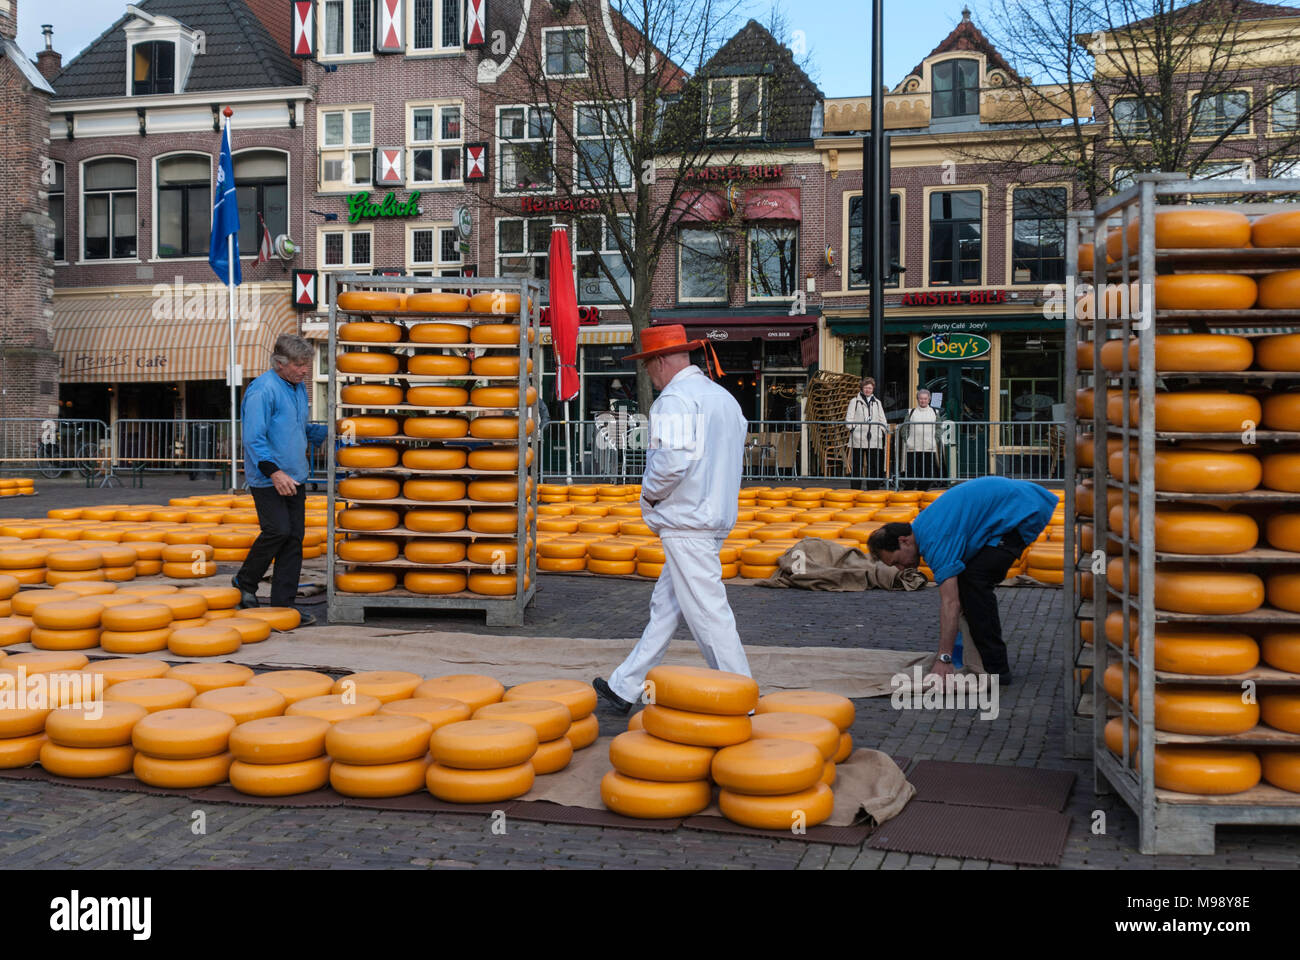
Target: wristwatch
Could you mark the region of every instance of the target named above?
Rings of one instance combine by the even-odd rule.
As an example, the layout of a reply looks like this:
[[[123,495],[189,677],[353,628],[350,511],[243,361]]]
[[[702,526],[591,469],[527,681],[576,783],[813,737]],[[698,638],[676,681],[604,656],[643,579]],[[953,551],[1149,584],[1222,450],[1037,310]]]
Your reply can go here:
[[[938,662],[948,664],[953,664],[953,659],[952,654],[942,653],[938,655]]]

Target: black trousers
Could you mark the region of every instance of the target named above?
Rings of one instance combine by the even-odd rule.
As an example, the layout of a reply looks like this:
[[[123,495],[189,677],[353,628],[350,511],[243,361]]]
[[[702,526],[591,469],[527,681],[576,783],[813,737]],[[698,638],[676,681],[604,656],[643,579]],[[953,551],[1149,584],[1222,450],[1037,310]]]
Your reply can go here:
[[[1002,674],[1010,671],[994,588],[1004,580],[1008,571],[1024,550],[1024,544],[1018,534],[1013,531],[1005,536],[999,544],[982,548],[966,565],[964,570],[957,576],[960,603],[971,633],[971,638],[982,658],[986,672],[992,674]]]
[[[936,484],[939,480],[937,459],[935,453],[930,451],[915,452],[909,451],[906,455],[906,478],[903,486],[908,489],[919,490],[924,490]]]
[[[293,606],[296,599],[302,564],[302,543],[305,527],[305,485],[300,485],[293,496],[283,496],[272,487],[250,487],[258,516],[261,530],[236,578],[241,588],[254,593],[269,566],[274,562],[271,597],[271,606]]]
[[[884,481],[884,448],[864,448],[852,447],[852,489],[873,489]]]

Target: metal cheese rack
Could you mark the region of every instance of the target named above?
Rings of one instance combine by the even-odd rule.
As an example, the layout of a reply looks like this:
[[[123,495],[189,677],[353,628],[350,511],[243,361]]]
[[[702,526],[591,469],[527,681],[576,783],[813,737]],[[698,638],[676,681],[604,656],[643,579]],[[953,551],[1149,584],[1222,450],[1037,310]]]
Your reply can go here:
[[[327,591],[330,621],[361,624],[366,608],[483,610],[489,626],[523,624],[524,611],[536,595],[538,471],[540,463],[540,430],[528,431],[532,414],[527,395],[528,387],[537,388],[541,361],[540,311],[541,287],[536,280],[512,278],[385,277],[368,274],[330,274],[326,280],[329,302],[329,415]],[[350,563],[336,559],[337,491],[336,426],[339,420],[364,411],[382,415],[446,413],[515,414],[518,422],[518,436],[509,444],[519,451],[516,469],[503,472],[468,468],[453,470],[416,470],[405,468],[342,468],[350,474],[404,479],[414,477],[516,477],[518,490],[514,505],[519,520],[514,534],[473,532],[467,529],[444,533],[420,532],[401,526],[387,530],[347,531],[367,536],[486,541],[515,539],[517,564],[483,564],[466,561],[443,564],[417,564],[402,558],[378,563]],[[490,377],[476,375],[340,374],[334,361],[338,348],[409,353],[424,351],[455,354],[509,350],[518,353],[518,376]],[[517,582],[513,596],[495,596],[468,592],[427,595],[398,588],[377,593],[342,592],[335,585],[335,569],[340,563],[371,570],[469,571],[475,569],[511,569]],[[492,409],[476,406],[416,407],[404,403],[368,406],[341,403],[339,382],[387,384],[446,384],[474,380],[509,380],[517,383],[518,401],[516,408]],[[339,323],[374,318],[390,319],[406,328],[416,323],[442,323],[472,326],[484,323],[518,323],[521,333],[517,344],[378,343],[341,341],[338,336]],[[468,295],[498,291],[519,296],[519,314],[344,311],[337,308],[338,293],[350,290],[402,292],[453,292]],[[510,503],[467,500],[419,501],[399,497],[382,500],[346,501],[361,506],[505,509]],[[484,446],[492,441],[408,437],[400,434],[392,437],[363,437],[365,443],[393,442],[420,447]]]
[[[1156,730],[1153,720],[1156,683],[1238,687],[1248,679],[1260,687],[1300,684],[1300,676],[1262,665],[1240,675],[1208,677],[1155,671],[1154,634],[1156,623],[1189,622],[1227,627],[1300,626],[1300,614],[1266,605],[1242,616],[1175,613],[1154,608],[1154,565],[1184,562],[1269,572],[1287,564],[1300,571],[1300,554],[1264,547],[1229,557],[1192,556],[1155,551],[1154,510],[1141,508],[1137,530],[1129,529],[1132,512],[1124,510],[1120,529],[1110,532],[1107,491],[1138,492],[1140,506],[1179,501],[1300,506],[1300,494],[1263,489],[1226,495],[1156,492],[1153,459],[1157,441],[1241,440],[1241,434],[1156,431],[1153,402],[1158,380],[1186,385],[1203,384],[1241,388],[1283,386],[1300,381],[1300,373],[1250,370],[1237,373],[1155,372],[1155,334],[1220,332],[1259,336],[1276,329],[1300,331],[1300,310],[1155,310],[1153,297],[1143,296],[1140,319],[1101,317],[1102,296],[1096,296],[1096,319],[1079,320],[1067,309],[1066,380],[1079,374],[1074,345],[1092,333],[1093,373],[1093,420],[1079,423],[1075,394],[1067,396],[1069,435],[1083,425],[1092,429],[1094,466],[1090,470],[1078,467],[1072,443],[1066,450],[1067,476],[1093,479],[1094,556],[1080,557],[1076,548],[1078,516],[1074,485],[1066,483],[1066,549],[1073,575],[1065,578],[1067,750],[1093,757],[1097,793],[1117,793],[1139,818],[1142,854],[1212,854],[1217,824],[1300,825],[1300,795],[1266,784],[1232,795],[1196,795],[1157,788],[1153,780],[1156,744],[1192,744],[1220,747],[1300,747],[1300,736],[1260,724],[1246,733],[1230,736],[1197,736]],[[1077,269],[1080,234],[1092,241],[1097,280],[1125,285],[1136,279],[1142,291],[1153,291],[1156,271],[1264,274],[1296,265],[1296,249],[1155,249],[1154,221],[1158,198],[1229,194],[1265,200],[1269,194],[1300,194],[1300,184],[1293,180],[1225,181],[1190,180],[1179,174],[1142,174],[1132,188],[1100,202],[1092,212],[1072,215],[1067,237],[1067,273],[1089,283],[1093,277]],[[1128,350],[1123,350],[1120,372],[1102,370],[1101,343],[1116,336],[1123,342],[1136,335],[1140,346],[1138,369],[1130,368]],[[1130,422],[1130,404],[1124,403],[1121,424],[1107,423],[1107,393],[1112,387],[1140,398],[1137,423]],[[1124,566],[1119,590],[1107,584],[1104,547],[1113,539],[1120,542]],[[1230,210],[1255,217],[1285,208],[1275,202],[1208,203],[1200,209]],[[1117,701],[1106,693],[1101,679],[1113,655],[1123,665],[1122,696]],[[1257,430],[1256,442],[1295,450],[1300,433]],[[1103,741],[1108,719],[1123,717],[1122,757],[1112,754]],[[1123,612],[1123,646],[1112,649],[1103,627],[1108,611]],[[1123,230],[1120,260],[1106,264],[1106,229],[1117,225]],[[1121,474],[1109,474],[1107,438],[1124,439]],[[1101,574],[1093,577],[1091,601],[1079,596],[1078,577],[1095,572],[1099,554]],[[1129,249],[1127,227],[1140,219],[1138,249]],[[1092,621],[1092,648],[1082,642],[1081,623]],[[1080,686],[1075,670],[1091,666],[1090,682]],[[1131,559],[1137,558],[1138,584],[1130,583]],[[1139,669],[1137,690],[1130,689],[1129,670]],[[1138,652],[1128,641],[1136,618]],[[1131,440],[1137,440],[1138,464],[1131,463]]]

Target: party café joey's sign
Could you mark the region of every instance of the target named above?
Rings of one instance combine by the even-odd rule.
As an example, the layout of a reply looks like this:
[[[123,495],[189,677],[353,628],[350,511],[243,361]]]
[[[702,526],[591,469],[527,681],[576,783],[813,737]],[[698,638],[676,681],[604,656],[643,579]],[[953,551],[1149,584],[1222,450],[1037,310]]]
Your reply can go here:
[[[354,225],[363,220],[415,217],[420,214],[420,192],[412,192],[406,201],[399,201],[395,192],[389,192],[381,202],[371,202],[371,195],[368,191],[351,194],[347,199],[349,210],[348,215],[349,223]]]
[[[986,337],[970,334],[953,333],[932,335],[920,341],[916,349],[920,356],[931,359],[972,359],[984,356],[991,351],[991,343]]]

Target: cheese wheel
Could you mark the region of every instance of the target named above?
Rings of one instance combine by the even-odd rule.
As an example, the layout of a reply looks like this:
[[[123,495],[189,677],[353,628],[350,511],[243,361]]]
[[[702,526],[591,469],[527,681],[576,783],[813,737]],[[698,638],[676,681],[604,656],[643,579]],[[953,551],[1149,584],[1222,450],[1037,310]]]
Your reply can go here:
[[[772,796],[796,793],[810,788],[822,778],[826,761],[819,749],[810,743],[792,740],[770,738],[753,740],[719,750],[713,759],[712,774],[714,781],[725,789],[749,795]]]
[[[285,716],[300,716],[317,717],[333,723],[352,718],[374,715],[382,704],[377,698],[359,694],[345,700],[344,696],[331,694],[311,697],[290,703],[285,712]]]
[[[398,555],[398,545],[395,540],[383,539],[350,539],[336,544],[336,555],[339,560],[358,563],[376,563],[394,560]]]
[[[625,777],[658,782],[689,782],[707,780],[710,775],[712,761],[717,751],[713,748],[675,743],[657,738],[641,730],[624,732],[612,740],[609,749],[610,761],[616,771]]]
[[[345,438],[360,437],[387,437],[395,435],[399,432],[399,422],[397,418],[383,416],[355,415],[338,420],[336,424],[336,431]]]
[[[595,743],[599,737],[599,722],[594,714],[573,722],[565,736],[569,741],[575,751],[584,749]]]
[[[1292,673],[1300,674],[1300,634],[1278,631],[1264,633],[1260,641],[1261,656],[1267,664],[1277,669]]]
[[[759,685],[751,678],[743,675],[700,667],[660,665],[651,669],[646,676],[646,688],[649,694],[648,701],[681,711],[733,716],[748,714],[755,709],[759,700]]]
[[[192,619],[201,617],[208,611],[206,598],[196,594],[178,593],[161,595],[151,599],[151,604],[165,607],[171,612],[172,621]]]
[[[428,767],[425,782],[430,793],[442,801],[456,803],[494,803],[522,796],[532,789],[536,775],[531,761],[502,768],[480,769],[452,768],[436,762]]]
[[[1154,761],[1154,780],[1157,788],[1184,793],[1211,795],[1228,795],[1242,792],[1257,786],[1263,771],[1258,757],[1253,751],[1176,746],[1156,746]]]
[[[467,458],[464,450],[436,448],[413,448],[405,451],[402,456],[402,466],[414,470],[457,470],[465,467]]]
[[[585,541],[561,538],[539,544],[538,549],[539,556],[546,559],[580,559],[586,555],[587,545]]]
[[[1257,306],[1261,309],[1294,309],[1300,306],[1300,270],[1288,270],[1267,274],[1258,281],[1258,301]]]
[[[133,769],[137,779],[152,786],[171,789],[191,789],[219,784],[227,779],[233,758],[228,752],[209,757],[183,760],[159,759],[137,752],[134,758]]]
[[[485,323],[475,325],[470,332],[470,342],[477,344],[512,345],[520,343],[521,339],[521,330],[517,324],[509,323]]]
[[[245,685],[252,687],[266,687],[279,693],[285,698],[286,704],[291,705],[299,701],[329,694],[333,688],[334,680],[326,674],[303,670],[280,670],[256,675],[246,681]]]
[[[518,701],[555,701],[564,705],[571,715],[571,723],[585,718],[595,711],[597,704],[597,694],[590,684],[572,680],[557,679],[530,682],[518,685],[508,690],[503,697],[503,702]],[[539,739],[545,741],[553,738],[541,737],[539,729]]]
[[[578,572],[586,569],[586,558],[566,559],[540,556],[538,560],[538,569],[542,571],[567,573],[568,572]]]
[[[320,757],[325,753],[325,738],[332,724],[322,718],[301,716],[275,716],[240,723],[230,735],[229,748],[233,756],[243,764],[270,765],[296,763]]]
[[[465,528],[466,515],[464,510],[415,508],[407,511],[404,521],[407,528],[415,531],[432,533],[455,532]]]
[[[249,763],[236,760],[231,763],[228,775],[231,786],[238,791],[251,796],[272,797],[295,795],[322,789],[330,782],[331,761],[328,757],[318,756],[297,761],[275,764]]]
[[[398,526],[400,518],[398,511],[387,508],[351,508],[344,510],[338,514],[338,524],[342,529],[363,531],[380,530],[388,530]]]
[[[36,628],[65,631],[80,630],[99,627],[102,614],[106,610],[103,606],[91,600],[74,600],[42,604],[33,610],[32,619]]]
[[[1186,687],[1158,684],[1155,689],[1155,725],[1158,730],[1189,734],[1225,736],[1243,733],[1255,727],[1260,720],[1260,707],[1258,703],[1244,703],[1241,688],[1237,687],[1224,690],[1198,686]]]
[[[1218,630],[1207,627],[1188,627],[1160,624],[1156,628],[1154,658],[1155,668],[1160,671],[1201,676],[1229,676],[1254,669],[1260,658],[1259,644],[1250,636],[1239,632]],[[1107,617],[1106,630],[1108,641],[1118,648],[1122,639],[1122,613],[1115,611]],[[1130,650],[1135,654],[1139,651],[1135,618],[1130,625]]]
[[[46,566],[51,571],[86,571],[99,569],[102,565],[101,555],[96,551],[84,549],[61,552],[55,551],[46,556]]]
[[[1094,396],[1095,392],[1093,388],[1089,387],[1076,390],[1076,412],[1077,418],[1081,420],[1088,419],[1092,419],[1094,415]]]
[[[464,573],[456,571],[439,572],[423,571],[408,571],[403,578],[403,587],[411,592],[426,595],[443,595],[461,592],[466,589],[467,579]]]
[[[391,478],[373,477],[350,477],[339,482],[337,488],[339,497],[351,500],[383,500],[394,499],[400,495],[402,487],[399,481]]]
[[[488,704],[500,702],[503,698],[505,691],[505,686],[492,677],[472,674],[454,674],[429,679],[422,682],[413,692],[413,698],[443,698],[456,700],[465,703],[472,711]]]
[[[749,716],[736,716],[714,715],[677,710],[657,704],[650,704],[645,708],[644,729],[652,735],[677,743],[699,746],[722,747],[740,743],[749,739],[751,730]]]
[[[87,665],[81,672],[88,675],[102,677],[105,688],[127,680],[155,678],[165,676],[170,668],[164,661],[153,659],[126,658],[123,659],[95,661]]]
[[[430,564],[439,564],[456,563],[464,560],[466,555],[466,544],[462,541],[438,540],[411,540],[406,543],[404,550],[404,557],[413,563]]]
[[[338,372],[343,373],[385,375],[397,373],[400,365],[399,356],[383,352],[350,351],[338,353],[335,360],[335,367]]]
[[[1292,733],[1300,733],[1300,692],[1268,690],[1261,693],[1259,704],[1260,717],[1265,724],[1276,729]]]
[[[840,734],[840,738],[839,745],[835,754],[831,759],[836,764],[842,763],[850,757],[853,751],[853,741],[851,735],[846,732]]]
[[[844,697],[826,692],[805,691],[783,691],[766,695],[760,698],[755,708],[757,714],[780,712],[804,713],[825,718],[843,732],[851,727],[855,719],[856,712],[852,701]]]
[[[420,353],[407,358],[407,373],[419,376],[445,376],[449,377],[464,376],[470,372],[470,361],[465,356],[428,353]]]
[[[352,384],[344,386],[340,389],[340,399],[343,404],[373,407],[389,407],[403,403],[403,392],[401,387],[391,385],[373,384]]]
[[[395,764],[425,758],[433,728],[429,722],[415,716],[376,715],[340,721],[332,726],[326,737],[326,749],[331,758],[346,764],[359,765]]]
[[[712,800],[711,782],[707,779],[679,782],[662,782],[630,777],[615,770],[606,773],[601,782],[601,798],[606,807],[621,815],[638,819],[668,819],[694,815],[706,809]]]
[[[69,778],[94,778],[122,775],[132,770],[135,751],[129,744],[97,747],[83,747],[67,746],[48,741],[40,747],[39,759],[42,767],[51,775]]]
[[[187,563],[213,559],[214,548],[206,543],[188,543],[170,544],[162,550],[161,557],[165,562],[178,563]]]
[[[515,533],[518,525],[518,514],[512,510],[476,509],[470,513],[466,524],[469,530],[481,533],[495,533],[500,534]]]
[[[406,310],[413,312],[440,313],[460,313],[465,312],[471,300],[467,295],[451,292],[434,291],[406,295]]]
[[[227,713],[214,710],[184,708],[157,711],[140,719],[132,729],[132,744],[135,749],[155,758],[178,760],[186,760],[212,756],[224,752],[227,748],[229,737],[236,725],[235,719]]]
[[[538,749],[530,761],[537,775],[545,775],[557,772],[568,766],[572,759],[574,747],[566,737],[561,737],[556,739],[539,744]]]
[[[5,670],[15,669],[20,666],[24,667],[28,675],[72,671],[78,671],[88,665],[88,659],[84,654],[71,652],[35,652],[10,655],[6,660]]]
[[[775,564],[767,565],[755,565],[743,563],[739,565],[739,576],[746,579],[752,579],[759,580],[768,579],[778,571],[779,567]],[[637,565],[640,566],[650,566],[648,565]]]
[[[37,763],[43,746],[48,743],[48,739],[42,732],[30,735],[0,738],[0,769],[14,769],[27,767]],[[0,711],[0,717],[4,712]]]
[[[1064,557],[1063,553],[1050,549],[1036,549],[1032,548],[1028,551],[1027,560],[1029,567],[1041,570],[1064,570]]]
[[[1243,214],[1230,211],[1211,210],[1193,206],[1188,209],[1156,212],[1154,235],[1156,248],[1239,248],[1248,246],[1251,241],[1252,229],[1249,219]],[[1137,252],[1141,222],[1135,219],[1128,225],[1129,254]]]
[[[406,403],[416,406],[436,408],[457,407],[466,405],[469,399],[469,392],[463,388],[446,386],[411,386],[406,393]]]
[[[1251,240],[1254,247],[1283,247],[1300,246],[1300,210],[1292,209],[1283,209],[1278,212],[1266,215],[1257,219],[1252,226]]]
[[[448,724],[434,731],[430,740],[430,752],[440,766],[466,770],[485,770],[506,768],[527,763],[535,753],[539,742],[536,726],[516,720],[498,719],[471,719],[471,720]]]
[[[1260,752],[1263,780],[1276,787],[1292,792],[1300,793],[1300,752],[1281,750],[1269,750]]]
[[[370,322],[351,322],[338,325],[337,338],[342,341],[373,343],[394,343],[402,341],[402,326],[392,323]]]
[[[1252,277],[1239,274],[1219,274],[1206,273],[1160,275],[1155,278],[1154,291],[1156,308],[1171,310],[1244,310],[1254,307],[1258,296],[1258,285]]]
[[[1155,364],[1157,371],[1201,371],[1206,372],[1246,370],[1255,359],[1255,350],[1248,338],[1215,334],[1178,334],[1174,335],[1156,335],[1155,340]],[[1123,346],[1120,341],[1108,341],[1102,348],[1103,368],[1117,372],[1121,368]],[[1128,350],[1130,370],[1139,369],[1140,349],[1139,341],[1135,338],[1130,341]]]
[[[551,700],[506,699],[500,702],[486,705],[475,710],[473,718],[477,720],[490,720],[513,721],[527,724],[536,730],[539,744],[565,736],[573,719],[566,704]]]
[[[466,551],[466,556],[469,562],[483,565],[516,564],[518,554],[517,545],[512,541],[483,541],[469,544]]]
[[[204,626],[187,629],[174,629],[168,639],[168,647],[171,652],[179,656],[190,657],[225,655],[237,651],[242,643],[239,632],[219,624],[209,624]]]
[[[34,625],[29,617],[15,616],[0,618],[0,647],[28,642]]]
[[[502,387],[480,387],[471,391],[469,395],[470,403],[475,406],[489,408],[516,408],[519,403],[519,392],[518,388]],[[526,405],[531,406],[535,404],[537,399],[537,393],[535,388],[530,386],[526,389],[525,400]]]
[[[178,593],[180,588],[174,585],[166,584],[132,584],[127,586],[117,588],[114,596],[119,598],[126,596],[132,597],[134,603],[153,603],[156,597]]]
[[[1300,430],[1300,393],[1292,392],[1288,393],[1272,393],[1263,400],[1261,425],[1268,429],[1291,431]]]
[[[44,721],[44,731],[53,743],[66,747],[83,748],[117,747],[131,744],[131,732],[136,723],[147,715],[147,711],[138,705],[122,702],[104,702],[96,705],[96,709],[90,711],[84,706],[62,707],[49,712]],[[39,732],[39,726],[31,732]]]
[[[295,629],[301,622],[301,614],[295,607],[260,607],[241,610],[238,616],[245,618],[262,619],[269,623],[274,631],[285,632]]]
[[[216,711],[227,714],[238,724],[265,718],[282,716],[287,704],[284,696],[269,688],[242,685],[213,688],[199,694],[191,704],[191,708]]]
[[[339,466],[351,468],[360,468],[381,469],[395,466],[398,461],[398,450],[393,446],[369,444],[342,446],[336,453],[336,459]],[[400,395],[400,388],[392,388],[398,390]]]
[[[471,452],[468,456],[468,465],[471,469],[487,471],[517,470],[519,457],[517,448],[488,447]],[[533,460],[533,451],[530,447],[525,456],[525,465],[531,465]]]
[[[377,291],[360,291],[350,290],[338,294],[336,301],[339,310],[363,313],[387,313],[403,311],[407,296],[401,293]]]
[[[591,561],[631,561],[636,558],[637,544],[614,539],[590,543],[587,548],[587,553]]]
[[[331,693],[342,694],[349,691],[375,697],[383,703],[409,698],[423,680],[418,674],[401,671],[369,671],[347,675],[335,681]],[[346,762],[362,762],[338,757]]]
[[[445,479],[409,479],[402,485],[402,493],[407,499],[433,502],[459,500],[466,497],[466,485],[464,481]]]
[[[505,355],[485,355],[474,360],[471,367],[473,374],[480,377],[516,377],[519,372],[519,358]],[[526,369],[529,373],[533,373],[533,361],[529,357]]]
[[[417,438],[438,439],[452,439],[464,437],[470,432],[470,424],[465,418],[446,416],[429,416],[425,417],[407,417],[402,428],[406,436]]]
[[[431,732],[447,724],[471,719],[472,712],[466,703],[444,697],[432,697],[428,698],[410,698],[390,701],[382,705],[377,716],[408,716],[417,717],[429,723]]]
[[[1291,492],[1300,492],[1300,453],[1273,453],[1264,457],[1262,463],[1262,485],[1268,489]]]
[[[1230,615],[1247,613],[1259,608],[1265,600],[1265,583],[1256,574],[1236,571],[1175,568],[1158,565],[1155,573],[1154,600],[1157,609],[1191,614]],[[1122,589],[1122,558],[1115,558],[1108,563],[1107,580],[1112,587]],[[1130,566],[1129,582],[1131,591],[1136,590],[1139,581],[1135,556]]]
[[[36,607],[44,603],[71,601],[80,599],[77,594],[64,590],[25,590],[14,594],[10,600],[13,614],[25,617],[31,617]]]
[[[792,794],[776,796],[756,796],[737,793],[726,789],[720,790],[718,800],[720,811],[730,820],[752,828],[790,831],[793,826],[805,827],[820,824],[830,817],[834,803],[833,792],[825,783],[817,782],[810,789]]]
[[[471,296],[469,304],[469,311],[475,313],[509,314],[518,315],[520,307],[520,295],[499,290],[482,292]]]
[[[467,497],[472,500],[486,502],[512,502],[517,499],[519,490],[517,482],[512,480],[479,480],[468,483]]]
[[[116,584],[103,581],[73,581],[60,585],[59,589],[77,594],[81,599],[89,599],[94,598],[98,603],[98,598],[112,596],[118,588]]]
[[[100,647],[106,652],[124,654],[133,654],[155,652],[167,649],[167,640],[171,632],[171,626],[153,630],[125,632],[102,630],[99,639]]]
[[[1222,391],[1157,392],[1154,406],[1155,430],[1162,431],[1202,432],[1237,432],[1261,423],[1262,407],[1257,398],[1245,394]],[[1107,399],[1107,416],[1111,423],[1121,423],[1125,396],[1118,392],[1111,392]],[[1134,426],[1138,424],[1140,415],[1138,398],[1133,396],[1129,398],[1129,423]]]
[[[819,750],[823,760],[830,761],[839,753],[842,734],[836,726],[825,718],[808,714],[790,713],[768,713],[758,714],[751,719],[753,740],[770,739],[796,740],[811,744]]]
[[[1259,526],[1252,517],[1244,514],[1213,510],[1183,510],[1161,509],[1155,513],[1155,546],[1158,551],[1191,555],[1219,556],[1240,553],[1253,549],[1258,543]],[[1112,532],[1122,531],[1122,506],[1117,506],[1110,511],[1109,521]],[[1138,538],[1138,516],[1134,512],[1130,517],[1130,534],[1135,542]]]
[[[1259,459],[1251,454],[1185,450],[1157,450],[1154,459],[1156,489],[1169,492],[1204,493],[1230,493],[1245,492],[1257,488],[1264,477],[1263,467]],[[1109,456],[1108,467],[1114,477],[1123,477],[1122,450]],[[1130,457],[1131,477],[1137,477],[1140,464],[1135,451]]]
[[[1296,612],[1300,612],[1300,573],[1272,573],[1267,576],[1266,585],[1266,593],[1269,604],[1280,609]]]

